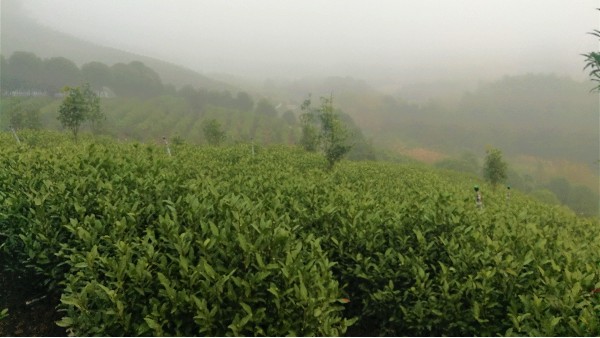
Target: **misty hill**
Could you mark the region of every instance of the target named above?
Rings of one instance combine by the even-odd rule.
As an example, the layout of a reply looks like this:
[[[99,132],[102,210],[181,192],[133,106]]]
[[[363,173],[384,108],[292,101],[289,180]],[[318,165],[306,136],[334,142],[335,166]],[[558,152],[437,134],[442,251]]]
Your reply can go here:
[[[572,183],[586,186],[598,193],[598,155],[600,151],[598,116],[599,110],[597,94],[589,92],[593,85],[590,81],[577,81],[568,77],[551,74],[522,74],[509,76],[472,86],[472,90],[460,92],[448,82],[433,84],[421,83],[405,87],[393,95],[387,94],[362,81],[350,77],[320,78],[304,79],[296,81],[268,81],[263,88],[271,95],[297,103],[310,91],[314,96],[334,94],[336,105],[351,116],[374,146],[430,163],[462,163],[464,154],[482,159],[487,146],[499,147],[507,155],[512,169],[518,171],[520,175],[512,174],[509,181],[530,191],[534,190],[530,185],[545,186],[557,178],[566,177]],[[423,100],[424,96],[415,95],[416,90],[425,95],[443,92],[443,85],[448,87],[446,95]],[[481,173],[481,168],[476,165],[468,171],[477,175]],[[461,171],[462,164],[454,168]]]
[[[1,14],[1,52],[7,57],[17,51],[23,51],[32,52],[43,58],[66,56],[79,65],[88,62],[97,61],[111,65],[117,63],[126,63],[134,61],[140,61],[158,73],[165,84],[171,84],[177,87],[191,85],[198,88],[219,89],[232,89],[231,85],[213,79],[187,68],[147,56],[140,55],[109,47],[101,46],[48,28],[38,24],[23,14],[20,10],[11,8],[11,10],[3,10]],[[15,6],[10,2],[3,2],[2,6]]]
[[[487,144],[498,146],[511,155],[529,155],[552,159],[560,158],[590,164],[598,159],[599,148],[598,103],[597,94],[589,92],[592,85],[589,81],[578,81],[550,74],[524,74],[504,77],[495,81],[481,83],[472,90],[457,96],[452,104],[443,99],[431,99],[425,102],[410,101],[404,97],[414,97],[413,89],[409,86],[406,94],[401,91],[396,95],[383,94],[363,81],[347,77],[335,77],[284,82],[266,82],[265,88],[269,94],[280,97],[286,97],[293,102],[300,102],[307,92],[312,92],[314,96],[334,94],[336,103],[355,120],[360,127],[376,142],[382,144],[402,143],[407,146],[425,147],[446,153],[458,153],[466,150],[480,153]],[[421,87],[423,92],[433,88]],[[454,92],[454,88],[448,88],[448,92]]]

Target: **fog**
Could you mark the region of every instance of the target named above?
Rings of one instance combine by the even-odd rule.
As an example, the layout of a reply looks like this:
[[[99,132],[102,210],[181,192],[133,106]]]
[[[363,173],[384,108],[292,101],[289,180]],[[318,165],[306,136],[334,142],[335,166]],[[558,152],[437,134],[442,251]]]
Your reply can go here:
[[[352,76],[372,81],[405,83],[419,81],[491,79],[507,74],[551,72],[579,79],[584,78],[582,53],[598,49],[597,39],[585,33],[598,28],[598,1],[589,0],[487,1],[360,1],[352,0],[320,1],[239,0],[219,1],[185,0],[116,0],[94,1],[70,0],[23,0],[22,7],[29,15],[41,24],[93,42],[183,65],[206,74],[225,73],[260,79],[271,77],[292,78],[311,76]]]

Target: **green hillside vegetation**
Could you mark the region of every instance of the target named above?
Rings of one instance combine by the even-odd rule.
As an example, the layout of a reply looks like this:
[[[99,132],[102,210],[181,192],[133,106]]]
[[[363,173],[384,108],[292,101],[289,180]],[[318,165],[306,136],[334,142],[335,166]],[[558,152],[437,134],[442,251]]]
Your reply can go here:
[[[20,284],[44,285],[47,295],[55,295],[62,318],[58,324],[74,335],[207,335],[212,336],[239,335],[435,335],[470,336],[474,335],[591,336],[600,335],[600,226],[597,220],[579,218],[567,209],[545,205],[514,191],[509,199],[483,182],[461,174],[430,169],[422,165],[343,161],[330,170],[324,157],[287,146],[262,147],[253,152],[250,145],[207,147],[171,145],[172,157],[159,145],[117,141],[104,137],[85,136],[76,144],[66,133],[19,131],[20,146],[9,132],[0,133],[0,260],[3,270],[22,277]],[[10,304],[0,303],[0,309],[8,307],[8,317],[0,322],[0,334],[10,335],[20,313]],[[483,208],[476,208],[472,187],[477,183],[483,192]]]
[[[126,64],[120,62],[110,66],[97,61],[85,63],[80,69],[70,60],[62,57],[43,59],[30,52],[16,52],[7,58],[2,57],[3,69],[1,76],[3,99],[1,104],[3,113],[0,117],[0,129],[5,129],[11,125],[16,128],[61,128],[55,117],[61,97],[61,90],[64,85],[75,86],[82,82],[90,83],[102,98],[102,109],[107,118],[101,131],[105,134],[144,141],[155,140],[164,136],[175,137],[187,142],[200,143],[207,141],[201,127],[205,121],[215,119],[224,127],[227,142],[255,142],[259,144],[272,144],[276,143],[295,144],[299,138],[300,128],[295,113],[290,110],[280,113],[269,100],[262,98],[256,100],[243,90],[234,94],[227,90],[196,89],[189,84],[178,89],[164,84],[156,72],[137,60]],[[354,149],[347,155],[352,159],[375,159],[374,150],[349,116],[339,111],[349,128]],[[49,74],[64,74],[58,79]],[[24,115],[31,116],[28,120]]]
[[[289,110],[285,105],[279,109],[266,98],[257,99],[242,91],[235,93],[225,90],[197,89],[188,85],[178,89],[164,84],[157,72],[138,61],[108,65],[96,61],[84,63],[79,69],[71,60],[60,57],[43,59],[30,52],[17,52],[6,58],[2,57],[1,83],[3,96],[1,104],[0,129],[6,130],[10,126],[17,128],[38,128],[61,129],[57,117],[62,85],[74,86],[87,81],[101,96],[102,110],[107,117],[100,129],[94,131],[120,138],[149,142],[161,142],[162,137],[195,144],[208,142],[202,126],[214,119],[224,131],[224,143],[253,143],[257,145],[280,144],[299,144],[301,135],[300,108]],[[350,112],[336,108],[336,112],[349,129],[351,150],[346,157],[352,160],[407,160],[403,157],[388,150],[384,140],[409,140],[414,137],[414,144],[420,144],[452,154],[457,149],[470,149],[464,153],[471,157],[466,161],[458,155],[435,164],[440,167],[481,176],[482,170],[474,153],[481,151],[487,143],[475,142],[465,129],[452,130],[449,113],[436,112],[386,96],[380,98],[362,82],[350,79],[332,78],[322,86],[315,86],[321,92],[326,84],[339,89],[339,107],[347,106]],[[543,178],[516,172],[513,167],[506,183],[524,192],[528,192],[546,202],[565,204],[582,215],[599,215],[599,193],[589,188],[597,185],[569,184],[568,190],[547,189],[553,180],[565,179],[559,175]],[[570,122],[560,118],[561,125],[581,129],[581,138],[569,138],[573,148],[577,146],[582,156],[597,147],[592,140],[595,127],[592,123],[582,127],[582,121]],[[507,146],[509,154],[518,155],[517,144],[504,143],[501,138],[486,138],[484,119],[464,115],[468,117],[453,116],[458,120],[465,119],[472,122],[460,128],[481,124],[483,132],[473,133],[482,140],[494,141]],[[367,103],[372,113],[368,128],[379,128],[378,136],[367,138],[352,117],[363,118],[356,109],[367,109]],[[510,133],[517,125],[505,124],[504,128]],[[581,88],[575,86],[570,93],[574,97]],[[558,109],[548,117],[558,119]],[[592,177],[585,180],[597,182],[597,175]],[[445,134],[449,139],[445,142],[439,138]],[[378,120],[384,123],[379,127],[373,125]],[[563,151],[569,150],[571,146],[563,144]],[[433,141],[438,140],[444,147],[438,147]],[[497,112],[491,112],[487,118],[492,119]],[[303,85],[298,85],[298,90],[305,89]],[[392,133],[392,128],[402,131]],[[473,142],[461,144],[461,140]],[[355,90],[364,90],[359,95]],[[551,134],[560,139],[560,134]],[[483,97],[494,97],[491,93]]]
[[[489,145],[502,149],[511,163],[507,183],[525,192],[545,189],[557,196],[549,200],[565,202],[568,198],[568,193],[545,188],[554,180],[567,179],[577,193],[567,204],[578,212],[589,215],[597,215],[600,203],[599,172],[600,135],[599,116],[600,109],[596,93],[590,93],[591,81],[580,82],[550,74],[528,74],[516,76],[507,76],[497,81],[481,84],[473,90],[456,97],[453,104],[444,104],[434,99],[424,103],[415,103],[403,99],[403,92],[396,95],[384,95],[359,80],[348,78],[309,79],[286,83],[269,83],[265,88],[282,100],[286,97],[294,103],[301,102],[303,91],[314,88],[313,94],[326,95],[333,92],[340,108],[352,118],[375,147],[405,154],[408,148],[422,148],[438,152],[447,158],[438,161],[438,166],[480,176],[482,152]],[[464,153],[469,157],[465,162]]]
[[[265,115],[257,111],[242,111],[232,108],[220,106],[206,105],[200,110],[195,110],[193,105],[183,97],[175,95],[162,95],[145,99],[133,97],[102,99],[101,104],[102,110],[107,118],[102,126],[101,133],[127,139],[146,141],[158,140],[164,136],[171,138],[179,137],[185,142],[196,143],[206,143],[202,130],[202,123],[207,120],[217,119],[226,131],[228,143],[255,141],[260,144],[287,143],[293,143],[297,141],[299,130],[278,116]],[[0,120],[5,131],[16,119],[18,127],[27,128],[33,127],[29,120],[21,118],[19,112],[24,111],[25,107],[31,107],[38,118],[36,125],[51,129],[61,129],[60,123],[56,118],[61,99],[44,97],[38,98],[4,97],[2,101],[3,114]]]

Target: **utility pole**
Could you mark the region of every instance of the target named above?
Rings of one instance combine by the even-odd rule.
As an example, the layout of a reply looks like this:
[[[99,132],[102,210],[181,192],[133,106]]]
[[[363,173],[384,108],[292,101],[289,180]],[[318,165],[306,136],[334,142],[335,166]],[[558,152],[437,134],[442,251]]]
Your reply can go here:
[[[10,128],[12,132],[12,133],[16,140],[18,144],[21,144],[20,139],[19,139],[17,134],[16,133],[15,129],[11,126]]]
[[[168,155],[171,156],[171,152],[166,138],[167,137],[163,136],[163,140],[165,144]]]

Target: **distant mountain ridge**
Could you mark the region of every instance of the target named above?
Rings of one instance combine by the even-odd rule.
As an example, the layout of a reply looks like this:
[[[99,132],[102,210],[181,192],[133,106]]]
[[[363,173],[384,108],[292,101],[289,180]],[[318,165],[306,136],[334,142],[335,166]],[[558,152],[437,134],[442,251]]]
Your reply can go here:
[[[133,61],[140,61],[157,72],[165,84],[171,84],[177,87],[191,85],[197,88],[227,90],[236,89],[232,85],[208,77],[188,68],[154,58],[136,54],[110,47],[98,45],[43,26],[25,16],[17,10],[12,10],[14,6],[7,6],[1,13],[1,52],[6,58],[16,51],[23,51],[32,52],[43,58],[62,56],[71,59],[79,65],[89,62],[96,61],[110,65],[120,62],[127,63]]]

